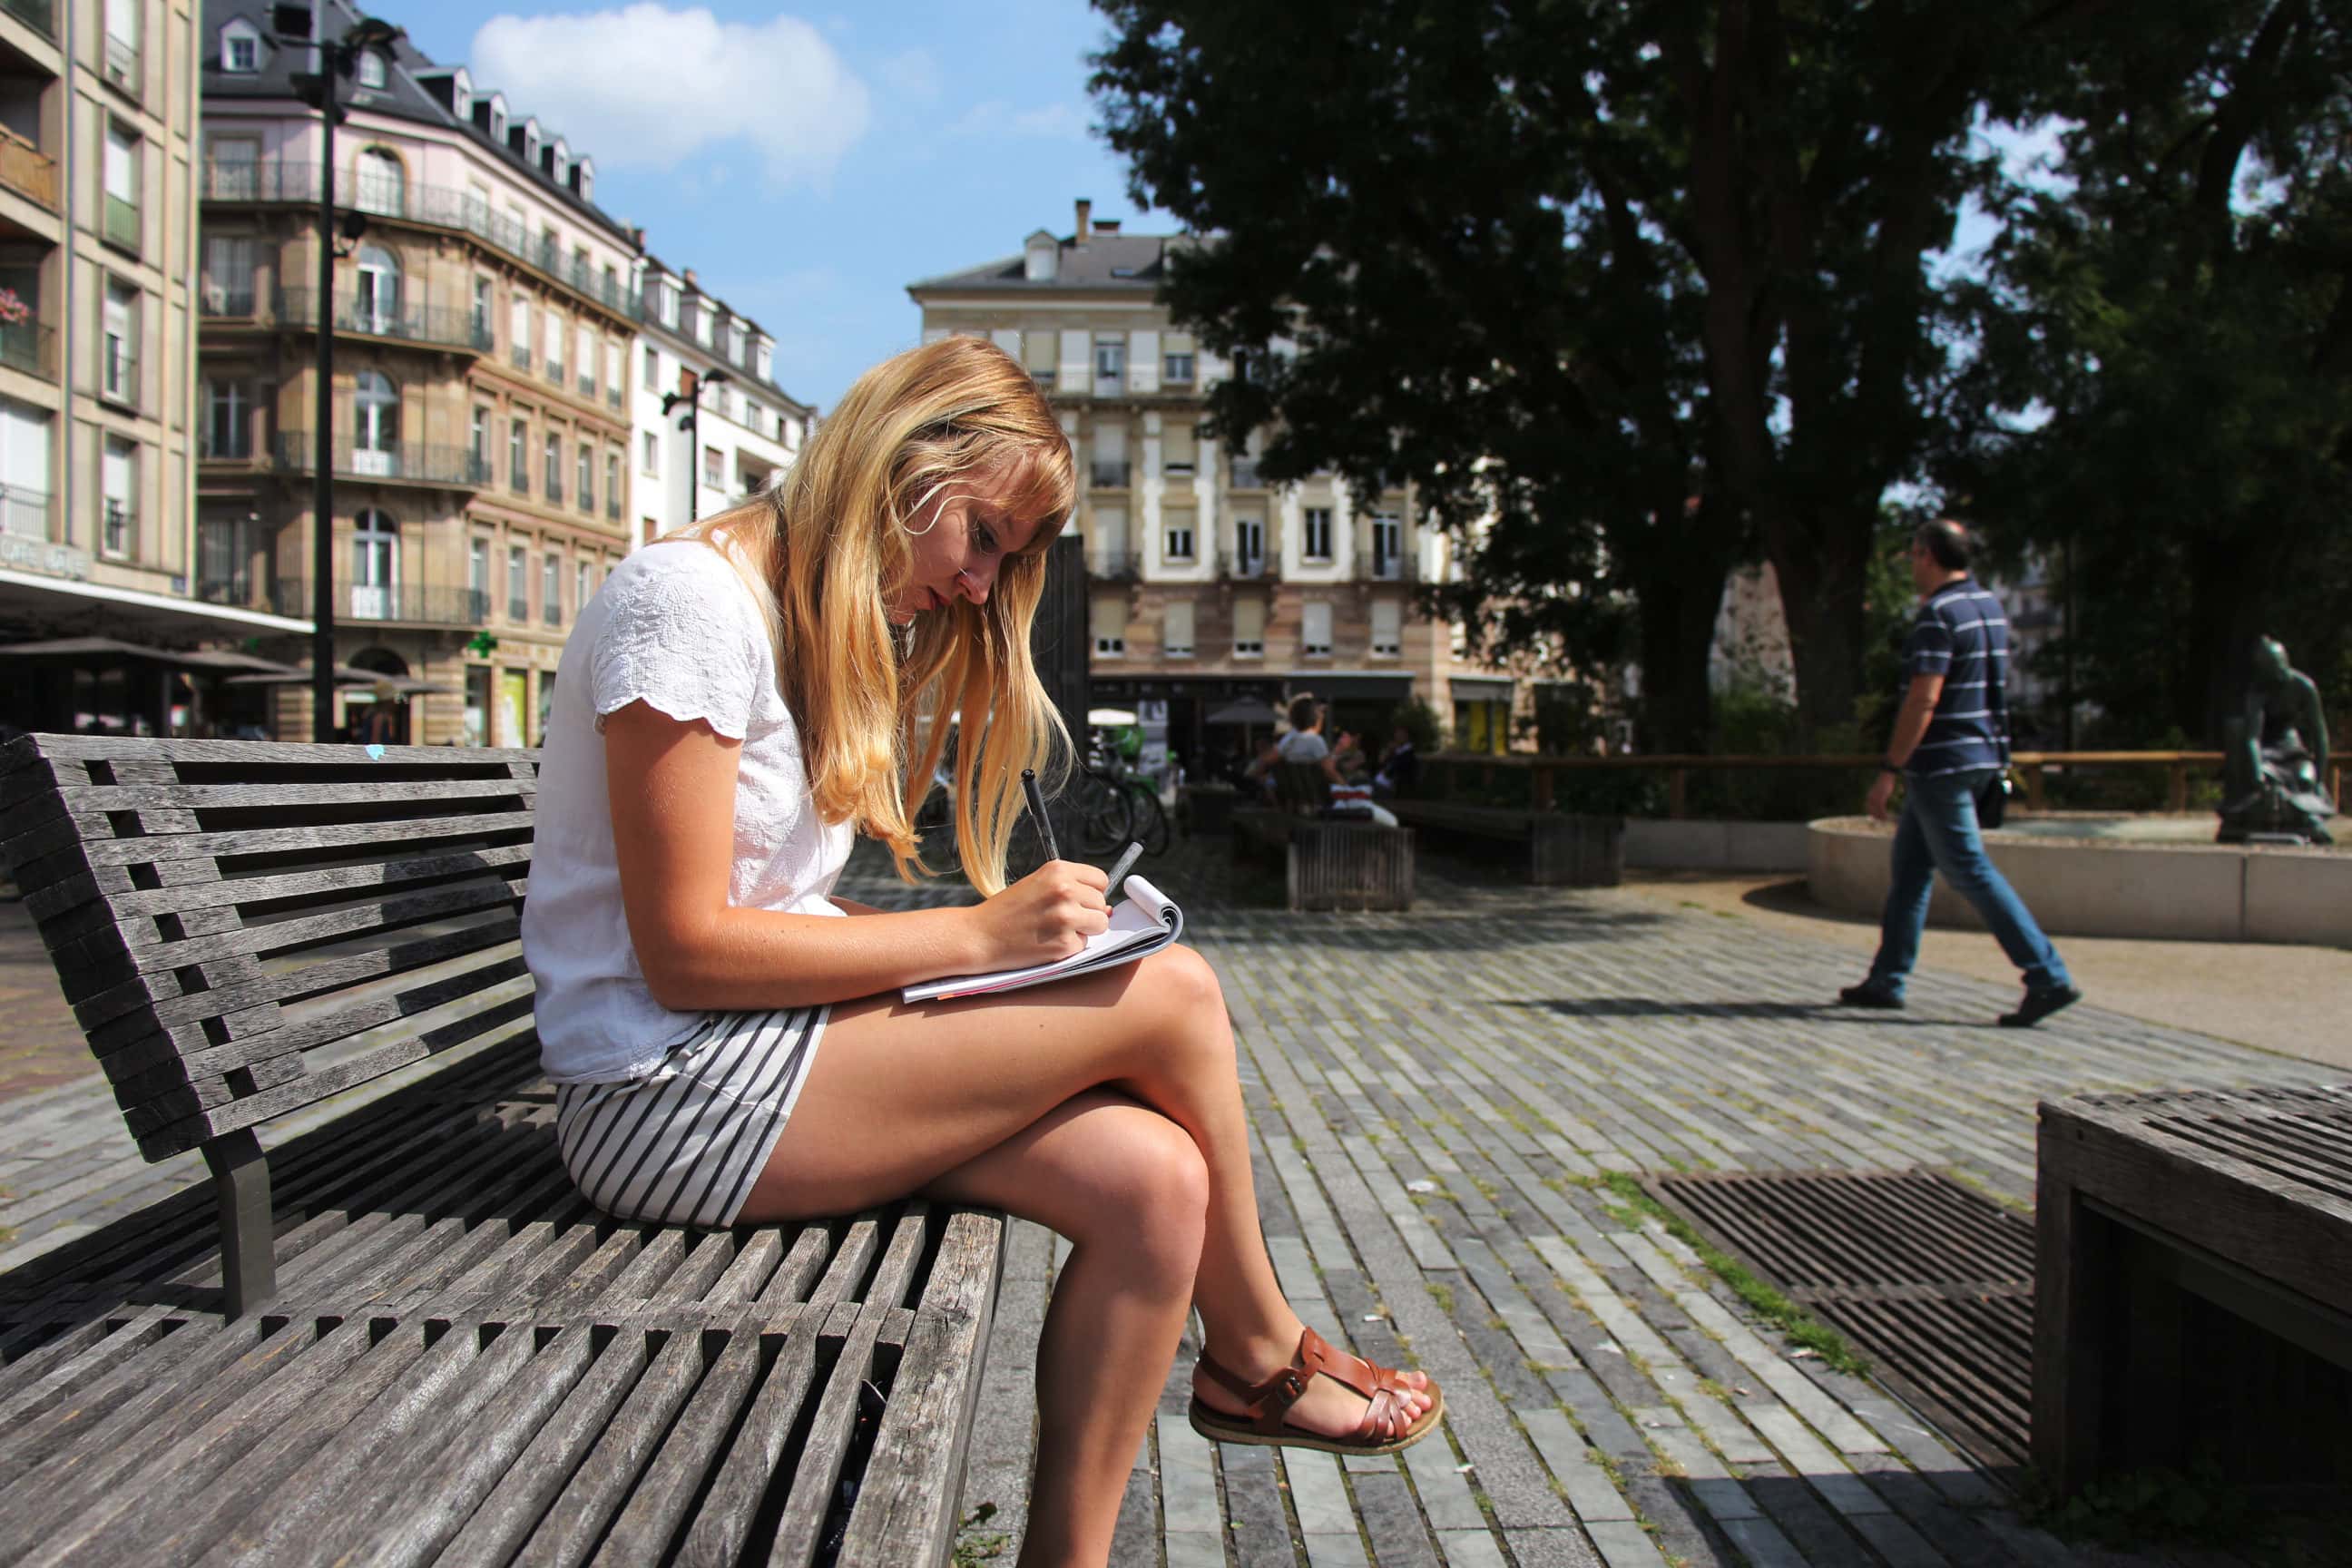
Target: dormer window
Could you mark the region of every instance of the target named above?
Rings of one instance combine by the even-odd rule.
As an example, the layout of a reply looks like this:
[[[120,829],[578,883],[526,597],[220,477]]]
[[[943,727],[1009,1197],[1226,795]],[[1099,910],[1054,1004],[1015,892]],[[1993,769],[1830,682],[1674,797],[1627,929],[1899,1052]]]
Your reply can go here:
[[[537,132],[526,131],[523,153],[526,163],[535,164],[539,163],[541,148]]]
[[[472,92],[469,77],[462,67],[455,72],[452,81],[453,110],[457,118],[462,121],[470,121],[472,117]]]
[[[249,23],[238,18],[223,27],[221,34],[221,69],[229,74],[252,74],[258,71],[260,61],[260,39],[258,31]]]
[[[384,57],[377,51],[368,50],[360,54],[357,68],[358,82],[362,87],[380,89],[386,86],[387,69]]]
[[[493,141],[502,142],[507,139],[508,132],[507,117],[503,107],[494,101],[489,113],[489,134]]]
[[[583,156],[575,163],[572,184],[582,200],[585,202],[593,200],[594,173],[593,160]]]

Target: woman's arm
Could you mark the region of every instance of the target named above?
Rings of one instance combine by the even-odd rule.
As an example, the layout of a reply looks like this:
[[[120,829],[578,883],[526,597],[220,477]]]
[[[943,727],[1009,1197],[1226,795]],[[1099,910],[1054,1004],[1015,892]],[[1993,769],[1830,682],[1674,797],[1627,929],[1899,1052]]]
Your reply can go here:
[[[733,858],[733,824],[740,746],[698,721],[680,721],[639,700],[610,714],[604,731],[609,796],[624,902],[632,942],[651,993],[663,1005],[683,1011],[798,1006],[853,999],[929,978],[1046,962],[1073,953],[1108,924],[1104,873],[1091,867],[1055,861],[980,906],[888,913],[856,920],[736,908],[727,902]]]
[[[887,912],[876,907],[834,895],[828,897],[828,901],[850,916],[871,916]]]

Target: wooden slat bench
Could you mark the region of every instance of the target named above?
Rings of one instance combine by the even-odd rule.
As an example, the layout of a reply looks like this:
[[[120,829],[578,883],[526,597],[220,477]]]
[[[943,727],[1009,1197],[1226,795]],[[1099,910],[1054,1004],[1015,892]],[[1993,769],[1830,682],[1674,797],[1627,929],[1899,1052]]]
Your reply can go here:
[[[216,1178],[0,1275],[0,1562],[139,1563],[827,1562],[872,1566],[947,1562],[957,1523],[962,1465],[1003,1247],[1001,1215],[913,1203],[825,1222],[707,1232],[613,1221],[580,1198],[554,1153],[552,1090],[541,1076],[518,924],[530,867],[536,752],[30,736],[0,750],[0,834],[6,858],[141,1150],[151,1161],[200,1147]],[[256,1130],[270,1118],[436,1056],[414,1082],[263,1154]]]
[[[2352,1496],[2352,1086],[2084,1097],[2040,1106],[2032,1428],[2034,1463],[2063,1497],[2112,1472],[2161,1466],[2181,1471],[2197,1457],[2214,1458],[2231,1480],[2326,1488],[2340,1503]]]
[[[1237,857],[1254,848],[1279,853],[1284,864],[1288,908],[1294,911],[1409,910],[1413,901],[1415,874],[1413,833],[1409,829],[1336,817],[1310,817],[1275,808],[1244,808],[1234,811],[1230,818]]]
[[[1523,847],[1528,879],[1538,885],[1612,887],[1622,882],[1622,818],[1430,801],[1391,800],[1384,803],[1402,823],[1443,833],[1466,835]]]

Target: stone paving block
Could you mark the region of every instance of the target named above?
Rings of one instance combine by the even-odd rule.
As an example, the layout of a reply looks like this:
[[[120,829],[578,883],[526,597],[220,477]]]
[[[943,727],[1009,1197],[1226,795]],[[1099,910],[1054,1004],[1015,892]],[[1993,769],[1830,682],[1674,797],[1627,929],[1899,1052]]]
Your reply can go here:
[[[1434,1437],[1409,1448],[1401,1455],[1423,1509],[1432,1527],[1438,1531],[1481,1531],[1486,1521],[1472,1494],[1470,1482],[1449,1445]]]
[[[1601,1568],[1601,1562],[1583,1531],[1572,1529],[1506,1531],[1503,1538],[1520,1568]]]
[[[1580,1521],[1631,1520],[1634,1512],[1568,1417],[1557,1410],[1521,1410],[1520,1418],[1535,1448],[1567,1496],[1570,1506]]]
[[[1493,1534],[1483,1529],[1472,1531],[1440,1531],[1437,1535],[1439,1549],[1446,1568],[1509,1568],[1500,1543]]]
[[[1338,1458],[1316,1450],[1292,1448],[1284,1450],[1283,1466],[1299,1531],[1307,1537],[1334,1533],[1355,1535],[1358,1525]]]
[[[1214,1461],[1214,1446],[1193,1431],[1184,1419],[1163,1412],[1156,1417],[1160,1488],[1164,1528],[1170,1532],[1198,1531],[1215,1538],[1223,1530]]]
[[[1351,1531],[1346,1534],[1312,1534],[1303,1537],[1310,1568],[1370,1568],[1360,1536]]]
[[[1586,1527],[1593,1544],[1610,1568],[1664,1568],[1664,1560],[1650,1537],[1638,1524],[1627,1522],[1591,1523]]]
[[[1366,1474],[1354,1477],[1355,1498],[1363,1528],[1380,1568],[1438,1568],[1436,1547],[1402,1474],[1391,1473],[1384,1475]]]
[[[1777,1447],[1789,1466],[1841,1513],[1848,1516],[1891,1511],[1888,1505],[1793,1416],[1784,1411],[1759,1411],[1753,1417],[1761,1434]]]

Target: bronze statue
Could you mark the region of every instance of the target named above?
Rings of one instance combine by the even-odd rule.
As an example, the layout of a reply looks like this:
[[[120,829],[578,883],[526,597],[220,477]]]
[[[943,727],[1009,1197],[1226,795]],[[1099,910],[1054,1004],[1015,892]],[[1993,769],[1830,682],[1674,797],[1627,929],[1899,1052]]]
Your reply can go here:
[[[2225,720],[2223,742],[2225,777],[2218,843],[2247,842],[2255,837],[2332,844],[2325,821],[2334,813],[2326,786],[2329,740],[2315,683],[2290,667],[2285,650],[2274,638],[2263,637],[2255,646],[2252,676],[2240,715]]]

